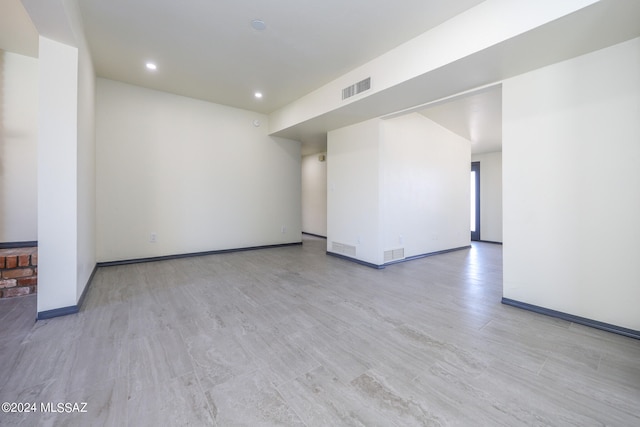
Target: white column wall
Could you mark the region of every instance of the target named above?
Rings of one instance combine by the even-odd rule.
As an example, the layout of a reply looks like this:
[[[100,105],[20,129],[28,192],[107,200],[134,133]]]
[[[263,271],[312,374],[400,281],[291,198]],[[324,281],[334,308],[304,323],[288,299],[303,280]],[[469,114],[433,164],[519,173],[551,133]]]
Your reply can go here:
[[[640,128],[640,38],[506,80],[503,85],[504,297],[531,304],[640,331],[640,262]]]
[[[72,20],[78,46],[78,97],[77,170],[77,278],[76,285],[78,298],[80,298],[86,287],[96,264],[96,147],[95,129],[96,79],[90,52],[83,32],[77,4],[69,2],[67,12]]]
[[[380,119],[374,119],[333,131],[328,133],[327,168],[328,184],[327,219],[327,250],[332,251],[333,242],[344,244],[356,247],[356,259],[378,265],[382,264],[380,201]]]
[[[383,250],[404,248],[405,258],[470,245],[469,216],[470,202],[469,185],[470,142],[417,113],[382,121],[382,179],[383,195],[381,207],[383,222]]]
[[[28,2],[25,6],[39,33],[39,69],[38,210],[38,235],[39,255],[38,278],[38,312],[61,309],[65,312],[76,307],[87,285],[96,264],[95,251],[96,240],[95,225],[95,131],[94,120],[95,98],[95,75],[78,5],[76,0],[62,0],[58,2]]]
[[[38,189],[38,231],[39,249],[38,272],[38,312],[73,306],[78,302],[77,275],[77,179],[78,85],[78,49],[40,36],[39,45],[39,61],[40,69],[39,92]]]
[[[355,259],[377,265],[384,265],[384,251],[403,248],[407,257],[466,246],[470,243],[469,220],[469,180],[470,142],[419,114],[412,114],[388,120],[374,119],[328,133],[328,235],[327,250],[334,253],[333,242],[357,247]]]

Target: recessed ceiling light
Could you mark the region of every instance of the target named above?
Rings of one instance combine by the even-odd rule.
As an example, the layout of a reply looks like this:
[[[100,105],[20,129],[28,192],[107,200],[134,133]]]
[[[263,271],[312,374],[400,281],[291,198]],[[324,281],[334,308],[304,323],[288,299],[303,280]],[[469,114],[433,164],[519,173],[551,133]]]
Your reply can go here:
[[[254,94],[255,98],[260,99],[264,96],[263,95],[261,92],[255,92]]]
[[[255,19],[251,21],[251,27],[258,31],[262,31],[266,29],[266,25],[265,22],[259,19]]]
[[[146,63],[146,68],[149,70],[156,70],[157,68],[156,64],[149,62]]]

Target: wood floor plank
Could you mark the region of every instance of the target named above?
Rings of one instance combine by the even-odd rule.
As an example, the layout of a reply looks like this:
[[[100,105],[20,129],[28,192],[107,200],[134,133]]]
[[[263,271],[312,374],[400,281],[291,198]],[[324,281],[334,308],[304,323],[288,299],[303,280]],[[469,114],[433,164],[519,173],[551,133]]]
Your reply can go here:
[[[305,426],[292,408],[283,398],[267,377],[259,371],[249,374],[241,375],[207,391],[206,395],[210,406],[213,410],[217,426],[270,426],[274,425],[289,426]],[[238,390],[243,390],[239,394]]]
[[[32,296],[0,302],[0,401],[88,402],[87,414],[1,414],[1,425],[87,425],[150,426],[183,424],[221,426],[249,425],[464,426],[593,425],[640,426],[640,341],[502,305],[502,247],[475,242],[472,248],[398,264],[377,270],[325,255],[326,240],[309,237],[299,246],[99,268],[79,314],[35,322],[36,299]]]

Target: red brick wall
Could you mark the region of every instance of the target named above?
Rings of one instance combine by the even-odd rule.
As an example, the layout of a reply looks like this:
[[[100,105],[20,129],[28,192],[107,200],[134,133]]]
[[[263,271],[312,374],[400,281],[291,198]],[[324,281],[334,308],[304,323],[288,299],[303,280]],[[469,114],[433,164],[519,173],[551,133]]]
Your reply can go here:
[[[5,298],[33,294],[37,292],[37,267],[38,261],[37,248],[20,248],[16,249],[4,249],[0,250],[0,298]]]

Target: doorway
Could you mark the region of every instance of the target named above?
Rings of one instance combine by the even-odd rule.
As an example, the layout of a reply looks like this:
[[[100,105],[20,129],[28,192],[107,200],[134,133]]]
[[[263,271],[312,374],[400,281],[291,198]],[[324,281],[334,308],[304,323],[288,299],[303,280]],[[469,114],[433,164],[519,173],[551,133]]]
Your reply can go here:
[[[471,241],[480,241],[480,162],[471,162],[470,179],[470,223]]]

